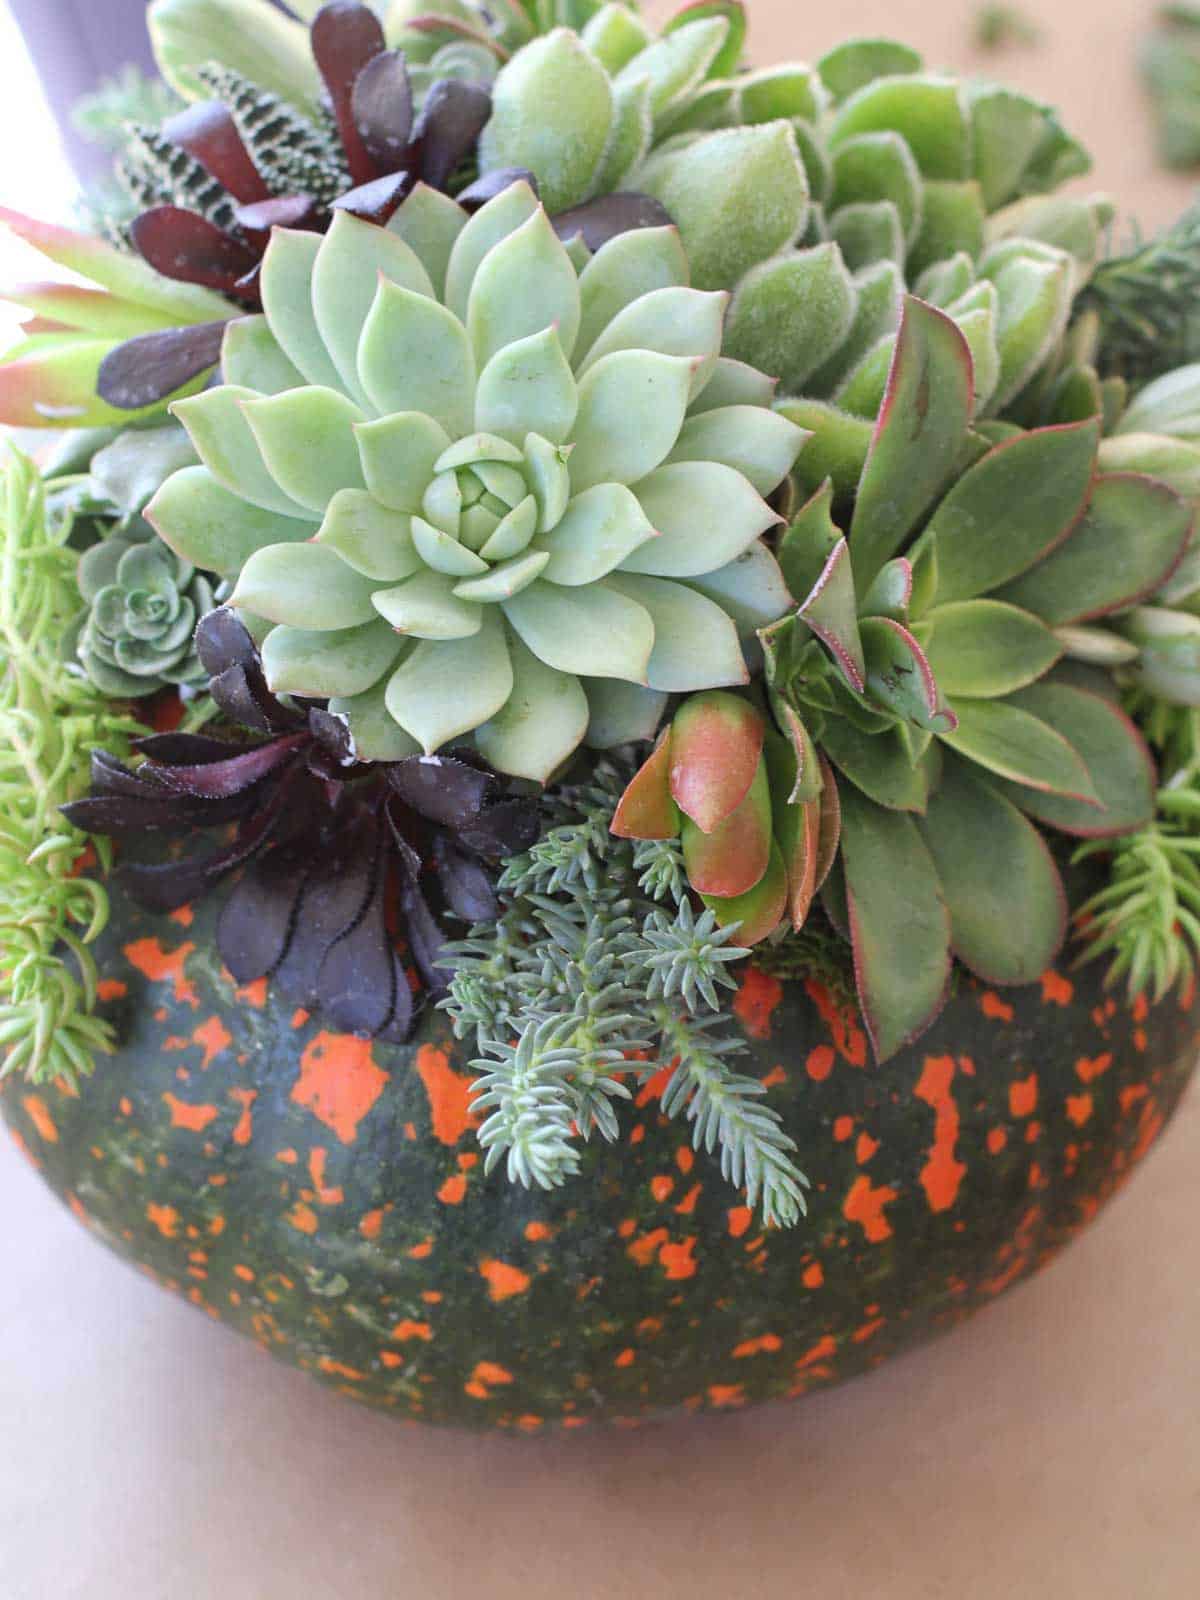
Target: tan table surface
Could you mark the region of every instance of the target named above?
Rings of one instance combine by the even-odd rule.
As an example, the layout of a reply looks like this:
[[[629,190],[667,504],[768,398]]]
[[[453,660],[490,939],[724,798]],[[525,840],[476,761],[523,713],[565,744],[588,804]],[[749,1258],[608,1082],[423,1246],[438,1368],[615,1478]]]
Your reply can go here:
[[[1192,1600],[1200,1591],[1200,1101],[1193,1098],[1132,1188],[1060,1264],[951,1337],[855,1384],[787,1408],[625,1432],[538,1440],[480,1439],[407,1428],[358,1411],[271,1362],[113,1261],[46,1194],[6,1141],[0,1142],[0,1600],[519,1600],[718,1600],[806,1594],[832,1600]],[[792,0],[754,0],[759,60],[815,54],[851,30],[907,36],[937,61],[973,66],[1055,98],[1099,153],[1097,178],[1154,225],[1185,204],[1191,185],[1156,172],[1130,68],[1143,0],[1025,0],[1024,9],[1046,18],[1043,46],[973,61],[964,0],[862,0],[818,14]]]

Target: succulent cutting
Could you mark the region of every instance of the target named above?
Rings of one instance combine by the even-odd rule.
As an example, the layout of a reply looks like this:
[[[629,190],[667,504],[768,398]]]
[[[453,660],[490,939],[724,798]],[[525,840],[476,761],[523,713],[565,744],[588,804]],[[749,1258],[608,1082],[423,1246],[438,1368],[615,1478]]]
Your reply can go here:
[[[1200,370],[1189,364],[1195,226],[1113,257],[1110,202],[1058,192],[1089,160],[1051,110],[1022,95],[933,73],[904,45],[855,41],[806,66],[746,67],[746,9],[736,0],[696,0],[655,31],[636,6],[592,0],[269,5],[263,0],[154,0],[148,20],[169,93],[137,95],[163,118],[127,127],[119,167],[133,209],[96,240],[4,213],[9,226],[96,286],[9,290],[38,320],[0,369],[0,416],[25,425],[74,425],[37,477],[24,459],[8,467],[4,594],[25,562],[47,597],[31,642],[15,609],[4,631],[10,784],[40,795],[6,857],[15,941],[44,859],[57,914],[0,1010],[11,1070],[82,1074],[107,1043],[79,925],[99,932],[104,885],[63,875],[86,836],[117,861],[111,890],[163,915],[219,893],[213,945],[240,996],[259,984],[333,1031],[393,1049],[438,1018],[467,1044],[483,1169],[546,1192],[585,1172],[588,1141],[617,1141],[629,1103],[654,1092],[768,1224],[795,1225],[809,1201],[802,1128],[787,1127],[740,1064],[745,985],[786,981],[862,1020],[880,1074],[934,1023],[960,970],[994,988],[1031,985],[1060,958],[1072,930],[1136,992],[1158,999],[1188,976],[1200,944],[1200,578],[1193,517],[1200,492]],[[76,702],[81,734],[59,753],[45,726]],[[72,949],[84,982],[66,978],[55,945]],[[57,1004],[68,1044],[47,1040]]]

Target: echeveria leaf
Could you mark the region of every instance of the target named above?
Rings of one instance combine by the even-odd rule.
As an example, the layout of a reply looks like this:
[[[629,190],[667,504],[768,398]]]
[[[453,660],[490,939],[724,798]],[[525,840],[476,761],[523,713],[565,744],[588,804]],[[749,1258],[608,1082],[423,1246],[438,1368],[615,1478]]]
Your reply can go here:
[[[484,206],[463,226],[454,243],[446,269],[445,305],[462,321],[466,319],[471,288],[479,265],[490,251],[535,214],[539,200],[528,182],[516,182],[508,185]]]
[[[721,407],[688,417],[667,462],[720,462],[744,476],[761,496],[769,495],[785,480],[807,436],[804,431],[776,412],[761,406],[744,405]]]
[[[940,605],[926,615],[926,653],[940,690],[946,695],[993,699],[1032,683],[1049,671],[1062,654],[1062,647],[1048,628],[1031,614],[1016,607],[991,600],[977,600]]]
[[[252,389],[261,394],[273,394],[304,385],[305,378],[286,355],[272,333],[264,315],[235,318],[226,325],[221,354],[222,375],[226,383]]]
[[[354,428],[366,420],[362,412],[341,391],[312,386],[245,402],[242,409],[271,477],[291,500],[322,514],[333,496],[340,488],[365,486]]]
[[[880,412],[858,492],[850,534],[850,546],[857,583],[865,591],[885,561],[891,558],[947,481],[960,452],[972,412],[972,361],[964,338],[948,316],[910,297],[906,302],[884,404]]]
[[[366,486],[373,497],[391,510],[414,514],[421,510],[423,497],[436,469],[435,465],[452,440],[438,422],[421,412],[399,412],[374,422],[360,424],[355,431]]]
[[[579,368],[581,376],[602,357],[618,350],[652,350],[668,355],[686,357],[697,362],[693,383],[693,396],[702,389],[721,350],[727,295],[720,293],[707,294],[682,286],[652,291],[618,313],[593,345]]]
[[[454,245],[466,222],[462,208],[446,195],[424,183],[418,183],[387,223],[388,231],[401,237],[420,259],[439,298],[444,294],[449,261]]]
[[[850,786],[842,792],[842,858],[859,997],[865,1023],[878,1059],[882,1062],[925,1030],[943,1006],[950,972],[950,919],[933,861],[913,818],[874,805]]]
[[[561,444],[568,438],[575,423],[579,404],[578,390],[555,327],[551,326],[497,350],[481,373],[475,394],[475,426],[520,446],[529,433],[536,433],[552,443]]]
[[[936,542],[938,604],[972,599],[1020,576],[1069,535],[1088,499],[1095,463],[1099,428],[1094,421],[1018,434],[995,447],[958,480],[934,513],[923,539]]]
[[[739,406],[770,407],[774,399],[778,381],[747,364],[719,356],[701,393],[694,398],[689,408],[690,418],[721,408]]]
[[[622,561],[622,571],[673,577],[697,577],[735,560],[780,518],[742,475],[731,468],[712,461],[693,461],[662,466],[638,483],[635,494],[650,525],[659,537],[642,543]]]
[[[715,685],[735,685],[747,682],[749,677],[735,625],[718,604],[684,584],[665,581],[656,577],[614,572],[604,584],[636,602],[652,617],[655,639],[645,678],[649,687],[674,693],[705,689]]]
[[[634,304],[642,297],[661,289],[687,286],[689,273],[687,259],[676,228],[663,228],[630,231],[611,240],[589,262],[580,276],[581,320],[576,353],[580,361],[586,360],[595,341],[626,307]]]
[[[713,571],[687,580],[688,585],[717,603],[730,618],[744,639],[775,622],[794,606],[794,598],[788,590],[778,563],[762,540],[756,542],[731,562]]]
[[[688,360],[644,351],[620,351],[604,358],[580,382],[576,445],[569,462],[571,481],[576,493],[605,481],[632,485],[662,464],[678,438],[687,409],[693,363]]]
[[[624,744],[641,742],[653,738],[659,726],[669,697],[664,693],[631,683],[608,679],[586,678],[583,682],[590,713],[586,742],[591,748],[608,749]]]
[[[399,761],[420,751],[420,745],[395,720],[387,709],[386,696],[388,677],[384,676],[367,691],[352,697],[338,697],[330,701],[328,712],[346,721],[356,758],[363,761]]]
[[[1126,608],[1154,591],[1168,575],[1184,551],[1192,528],[1193,507],[1165,485],[1138,475],[1117,474],[1098,478],[1086,511],[1070,537],[1033,568],[999,591],[997,597],[1028,609],[1052,625],[1080,622]]]
[[[466,323],[479,369],[507,346],[548,330],[555,330],[562,350],[569,357],[574,348],[580,323],[580,289],[576,271],[543,210],[539,210],[492,249],[480,263],[471,288]]]
[[[358,353],[365,322],[375,302],[381,278],[412,292],[433,299],[433,286],[419,258],[401,238],[391,231],[360,220],[339,210],[317,253],[313,267],[311,296],[315,324],[349,394],[363,404],[367,398],[359,384]]]
[[[390,510],[365,491],[345,488],[331,499],[324,521],[315,537],[322,544],[334,549],[350,567],[367,577],[394,584],[416,572],[422,564],[413,540],[411,515]]]
[[[374,686],[394,664],[405,644],[382,619],[344,630],[320,631],[300,627],[278,626],[268,634],[262,648],[262,665],[270,688],[275,694],[288,693],[310,698],[353,697]]]
[[[319,544],[267,546],[251,555],[240,573],[230,604],[276,623],[323,631],[350,628],[375,619],[372,597],[375,583],[352,570],[333,550]]]
[[[219,483],[245,502],[286,516],[315,521],[314,512],[283,491],[266,467],[244,409],[246,403],[262,398],[255,392],[224,384],[171,407],[174,415],[183,423],[201,460]]]
[[[202,465],[182,469],[168,477],[144,513],[162,539],[175,552],[198,569],[234,577],[254,552],[269,545],[307,541],[313,536],[312,524],[252,505],[229,491]]]
[[[949,759],[919,827],[935,864],[950,915],[952,947],[957,958],[987,982],[1002,985],[1032,983],[1050,966],[1062,945],[1067,923],[1067,902],[1060,876],[1042,836],[1015,807],[989,786],[977,780],[963,763]]]
[[[646,608],[601,580],[580,592],[541,580],[504,603],[504,612],[523,641],[540,660],[560,671],[588,676],[624,679],[646,685],[648,667],[654,644],[654,623]]]
[[[656,531],[632,491],[620,484],[599,484],[571,500],[560,522],[540,542],[539,547],[551,553],[543,576],[550,582],[571,587],[592,582],[610,573],[636,549],[655,538]]]
[[[825,244],[760,262],[738,284],[730,310],[725,346],[728,355],[762,371],[779,376],[784,393],[797,393],[811,373],[824,365],[841,346],[853,324],[858,295],[837,245]]]
[[[1014,701],[959,699],[953,705],[958,718],[957,728],[940,736],[959,755],[993,773],[1035,789],[1097,805],[1097,797],[1087,765],[1072,743],[1041,719]]]
[[[465,329],[455,315],[435,301],[383,280],[362,331],[358,354],[359,376],[371,403],[382,413],[417,411],[434,419],[454,438],[470,432],[474,424],[475,363]]]
[[[513,673],[513,688],[502,710],[475,730],[474,739],[481,754],[496,770],[546,784],[581,743],[589,722],[589,704],[577,677],[548,667],[529,651],[518,636],[510,632],[508,646]]]
[[[391,676],[386,693],[387,707],[397,722],[419,742],[427,755],[498,714],[511,694],[514,677],[502,620],[493,606],[481,609],[481,625],[475,634],[457,639],[421,640]]]
[[[263,260],[259,282],[263,305],[272,334],[289,359],[311,384],[337,387],[341,380],[336,365],[326,349],[316,322],[312,301],[313,276],[322,241],[319,235],[305,231],[275,228]]]
[[[374,591],[372,598],[375,609],[400,633],[431,640],[453,640],[473,636],[482,626],[482,607],[463,600],[453,594],[456,579],[431,570],[419,572],[393,589]]]

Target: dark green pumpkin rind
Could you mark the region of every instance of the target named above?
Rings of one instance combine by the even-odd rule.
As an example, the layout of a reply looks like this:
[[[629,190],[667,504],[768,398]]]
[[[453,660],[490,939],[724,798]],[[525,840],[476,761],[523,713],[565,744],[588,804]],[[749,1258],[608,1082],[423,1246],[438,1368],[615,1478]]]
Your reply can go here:
[[[998,994],[964,979],[930,1033],[880,1068],[872,1064],[862,1030],[817,987],[745,972],[736,1007],[752,1049],[743,1066],[764,1078],[813,1182],[809,1216],[794,1231],[765,1233],[682,1128],[660,1117],[655,1083],[638,1094],[619,1147],[591,1146],[580,1179],[549,1195],[510,1187],[500,1173],[484,1179],[468,1115],[466,1051],[435,1014],[410,1049],[384,1048],[329,1034],[256,988],[236,994],[212,953],[214,903],[170,920],[119,902],[98,951],[106,1009],[126,1043],[75,1096],[7,1080],[0,1109],[49,1184],[99,1237],[215,1318],[358,1400],[428,1422],[524,1429],[638,1418],[671,1408],[718,1409],[800,1394],[858,1374],[956,1323],[1049,1260],[1121,1185],[1171,1115],[1195,1062],[1199,1013],[1175,994],[1151,1010],[1102,993],[1096,970]]]

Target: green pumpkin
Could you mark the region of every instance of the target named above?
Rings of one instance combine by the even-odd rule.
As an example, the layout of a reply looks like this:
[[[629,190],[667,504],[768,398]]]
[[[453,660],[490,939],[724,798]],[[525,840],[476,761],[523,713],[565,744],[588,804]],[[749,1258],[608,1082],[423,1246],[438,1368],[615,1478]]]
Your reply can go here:
[[[1000,994],[963,978],[938,1022],[918,1044],[877,1068],[855,1019],[816,984],[745,972],[735,1007],[753,1051],[746,1068],[763,1077],[813,1181],[809,1217],[791,1232],[765,1232],[681,1128],[660,1116],[655,1080],[639,1093],[624,1144],[589,1148],[580,1179],[547,1196],[484,1177],[472,1129],[467,1054],[435,1011],[403,1050],[336,1035],[272,998],[264,982],[236,992],[213,953],[216,902],[164,919],[115,898],[113,923],[98,945],[105,1009],[125,1041],[76,1095],[7,1079],[0,1110],[49,1184],[99,1237],[199,1308],[347,1395],[409,1419],[531,1431],[678,1409],[721,1409],[799,1394],[858,1374],[963,1319],[1049,1260],[1123,1183],[1171,1116],[1196,1060],[1200,1011],[1174,993],[1153,1009],[1105,993],[1095,968]]]

